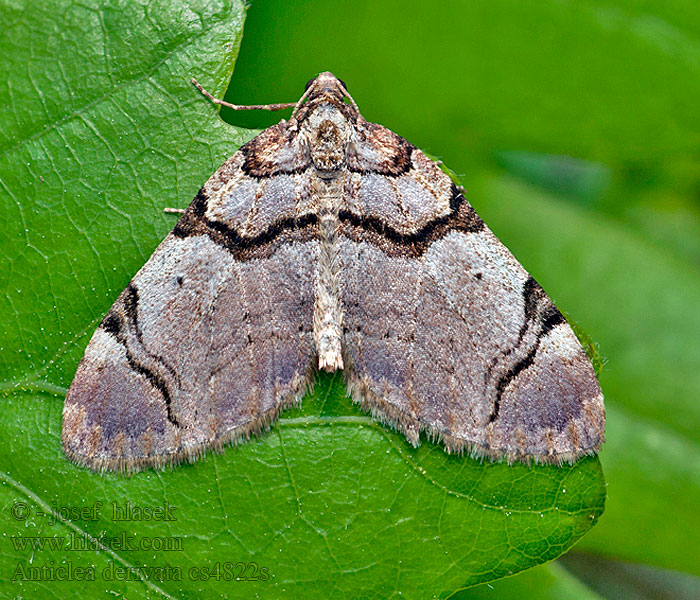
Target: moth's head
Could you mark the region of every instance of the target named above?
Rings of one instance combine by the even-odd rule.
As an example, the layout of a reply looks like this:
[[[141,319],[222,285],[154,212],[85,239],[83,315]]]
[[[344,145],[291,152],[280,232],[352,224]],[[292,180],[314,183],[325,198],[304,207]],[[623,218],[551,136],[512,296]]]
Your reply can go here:
[[[329,72],[322,72],[316,77],[308,81],[304,92],[308,94],[308,99],[312,100],[317,98],[326,97],[343,103],[344,98],[349,95],[346,87],[343,81],[339,79]]]

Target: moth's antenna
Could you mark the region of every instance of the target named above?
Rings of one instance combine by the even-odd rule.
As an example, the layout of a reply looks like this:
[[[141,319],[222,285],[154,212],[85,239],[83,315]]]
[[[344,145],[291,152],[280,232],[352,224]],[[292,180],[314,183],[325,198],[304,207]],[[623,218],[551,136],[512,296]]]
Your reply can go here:
[[[360,113],[359,108],[354,100],[347,90],[343,84],[343,91],[344,95],[348,98],[355,109],[357,110],[358,114]]]
[[[294,110],[293,110],[290,118],[294,118],[294,117],[301,106],[306,99],[309,95],[314,86],[312,84],[304,93],[294,106]]]
[[[208,92],[192,77],[191,83],[208,99],[213,103],[235,110],[266,110],[273,111],[282,110],[293,107],[296,107],[298,103],[282,103],[259,105],[235,105],[216,98]]]

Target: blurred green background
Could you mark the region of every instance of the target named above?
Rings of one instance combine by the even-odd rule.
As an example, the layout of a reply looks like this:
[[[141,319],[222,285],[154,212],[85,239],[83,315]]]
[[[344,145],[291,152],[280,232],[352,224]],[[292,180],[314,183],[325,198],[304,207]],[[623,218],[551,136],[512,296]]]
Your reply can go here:
[[[608,410],[608,441],[601,456],[609,488],[606,510],[598,525],[564,559],[494,584],[462,592],[459,597],[517,597],[700,598],[700,374],[700,5],[696,2],[639,0],[526,2],[494,0],[433,3],[384,0],[286,2],[255,0],[249,9],[240,53],[226,99],[239,104],[296,100],[309,77],[328,69],[344,80],[366,119],[384,124],[445,163],[458,174],[475,209],[565,311],[593,337],[608,362],[601,378]],[[238,125],[262,128],[277,122],[278,114],[222,110],[223,119]]]

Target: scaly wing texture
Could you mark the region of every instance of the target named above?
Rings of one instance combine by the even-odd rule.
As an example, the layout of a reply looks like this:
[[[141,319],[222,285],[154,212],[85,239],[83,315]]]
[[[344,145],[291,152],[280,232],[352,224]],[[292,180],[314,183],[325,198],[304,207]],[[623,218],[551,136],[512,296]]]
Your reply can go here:
[[[604,410],[601,391],[591,364],[568,324],[543,290],[490,231],[446,175],[421,152],[385,128],[375,124],[359,124],[353,155],[347,160],[351,175],[345,189],[344,208],[341,212],[338,256],[343,317],[345,377],[356,401],[403,432],[416,445],[421,431],[443,440],[448,451],[469,451],[472,455],[561,464],[597,450],[603,442]]]
[[[197,458],[205,449],[247,436],[270,423],[282,408],[301,396],[310,382],[315,357],[312,336],[314,280],[318,253],[317,224],[311,206],[309,177],[304,170],[309,161],[280,123],[239,150],[210,178],[174,228],[116,301],[90,341],[65,401],[62,444],[70,459],[94,469],[132,470]]]

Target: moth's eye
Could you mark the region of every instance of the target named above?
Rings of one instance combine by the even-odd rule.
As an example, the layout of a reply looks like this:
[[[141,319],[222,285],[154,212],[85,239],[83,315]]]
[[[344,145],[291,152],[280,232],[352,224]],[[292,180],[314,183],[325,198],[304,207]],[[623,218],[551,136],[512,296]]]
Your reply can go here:
[[[305,93],[310,87],[312,85],[316,78],[312,78],[307,82],[305,86],[305,91],[304,89]]]
[[[349,92],[347,86],[343,80],[339,79],[338,80],[345,90]]]

